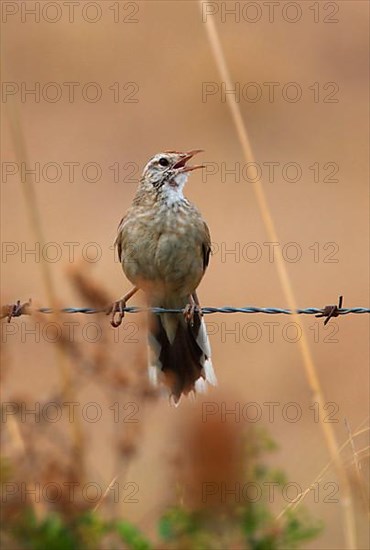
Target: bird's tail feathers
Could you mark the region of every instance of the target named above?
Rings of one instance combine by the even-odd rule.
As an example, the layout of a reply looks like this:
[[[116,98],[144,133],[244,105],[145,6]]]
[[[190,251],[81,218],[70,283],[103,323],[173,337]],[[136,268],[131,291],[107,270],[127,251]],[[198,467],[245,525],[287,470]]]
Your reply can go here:
[[[149,338],[149,377],[154,384],[163,381],[170,391],[171,398],[174,404],[178,404],[182,394],[186,395],[191,392],[202,393],[206,392],[207,384],[216,385],[217,381],[212,365],[209,341],[204,320],[199,313],[195,312],[191,323],[187,322],[182,314],[176,314],[166,313],[152,316],[149,326],[150,333]]]

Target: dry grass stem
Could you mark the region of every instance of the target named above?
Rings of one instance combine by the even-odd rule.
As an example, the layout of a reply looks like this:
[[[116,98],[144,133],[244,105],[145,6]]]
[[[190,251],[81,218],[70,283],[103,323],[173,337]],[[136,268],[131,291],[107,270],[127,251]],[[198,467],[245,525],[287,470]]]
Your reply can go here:
[[[313,486],[318,483],[322,480],[324,476],[333,465],[334,461],[331,459],[319,473],[313,481],[308,488],[299,495],[298,494],[299,500],[298,502],[292,502],[287,505],[276,517],[278,521],[288,510],[293,509],[293,510],[300,504],[310,491]],[[367,427],[357,431],[353,434],[353,437],[356,437],[362,434],[369,432],[370,428]],[[350,442],[350,437],[339,447],[338,452],[340,453]]]
[[[33,182],[31,180],[26,182],[21,182],[21,188],[23,193],[32,231],[36,242],[43,248],[45,241],[40,212],[38,206],[36,194]],[[23,161],[28,165],[28,155],[18,112],[13,100],[7,103],[8,109],[8,119],[11,133],[13,140],[15,153],[20,166]],[[56,346],[56,357],[57,365],[62,381],[62,391],[65,397],[66,401],[75,401],[75,394],[72,382],[70,364],[61,346]],[[43,281],[49,302],[52,308],[58,310],[58,301],[49,265],[42,256],[40,263],[40,267]],[[81,428],[78,424],[78,420],[70,424],[76,450],[76,457],[81,462],[80,466],[82,472],[82,445]],[[57,321],[58,315],[53,315],[55,321]]]
[[[351,549],[357,548],[355,518],[349,480],[341,460],[335,434],[331,424],[324,422],[324,415],[320,414],[320,423],[328,449],[338,476],[342,498],[341,502],[344,514],[345,526],[346,548]],[[314,401],[318,402],[321,411],[326,402],[305,332],[302,326],[302,335],[299,342],[303,363]],[[217,30],[213,17],[208,16],[205,25],[207,34],[212,51],[221,79],[225,84],[227,89],[232,89],[232,81]],[[247,163],[255,163],[252,147],[239,105],[232,94],[227,94],[226,99],[237,133],[245,159]],[[269,239],[273,242],[279,242],[277,232],[267,200],[262,181],[253,181],[253,187],[257,202]],[[284,260],[281,249],[277,246],[276,253],[276,265],[279,277],[289,308],[293,310],[297,310],[297,303],[290,278]],[[292,315],[294,323],[300,324],[300,317],[296,314]],[[202,10],[202,0],[199,0],[199,5]]]

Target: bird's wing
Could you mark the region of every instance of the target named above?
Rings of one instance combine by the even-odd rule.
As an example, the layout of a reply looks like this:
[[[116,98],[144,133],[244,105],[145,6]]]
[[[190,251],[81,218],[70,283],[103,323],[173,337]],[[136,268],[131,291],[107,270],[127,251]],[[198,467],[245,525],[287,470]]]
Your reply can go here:
[[[122,261],[122,227],[126,219],[127,215],[127,213],[121,220],[118,226],[118,232],[114,244],[117,248],[118,256],[121,263]]]
[[[203,267],[204,272],[209,264],[209,260],[211,252],[211,239],[209,230],[207,224],[203,221],[204,227],[204,235],[202,245]]]

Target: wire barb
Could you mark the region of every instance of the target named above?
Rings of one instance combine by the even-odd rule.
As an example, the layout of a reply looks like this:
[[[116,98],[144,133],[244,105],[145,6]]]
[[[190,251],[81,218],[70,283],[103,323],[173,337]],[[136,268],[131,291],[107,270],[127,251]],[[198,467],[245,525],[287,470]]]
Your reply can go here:
[[[317,318],[326,317],[324,324],[325,325],[329,322],[332,317],[338,317],[342,308],[343,300],[343,296],[339,296],[338,305],[332,305],[326,306],[321,314],[316,315]]]
[[[3,306],[2,311],[1,318],[6,317],[9,324],[13,317],[18,317],[22,315],[29,314],[29,311],[26,310],[31,307],[32,303],[31,298],[26,302],[22,304],[19,299],[15,304]]]
[[[312,307],[293,311],[289,309],[276,308],[272,307],[258,307],[254,306],[236,307],[229,306],[217,307],[205,307],[201,308],[201,313],[205,315],[217,313],[226,314],[238,313],[247,314],[266,314],[275,315],[280,314],[287,315],[291,315],[295,313],[302,315],[314,315],[319,318],[325,317],[324,326],[328,323],[331,318],[349,314],[366,314],[370,313],[370,309],[364,307],[342,308],[343,300],[343,296],[339,296],[338,305],[329,305],[322,308],[316,308]],[[32,312],[31,299],[27,302],[21,304],[19,300],[14,305],[6,305],[1,308],[1,318],[6,317],[9,323],[13,317],[18,317],[22,315],[30,315]],[[107,314],[108,308],[102,308],[98,309],[89,307],[68,307],[56,310],[52,308],[44,307],[33,310],[39,313],[50,314],[57,312],[71,314],[79,313],[84,314],[94,314],[103,313]],[[128,313],[153,312],[153,314],[170,313],[183,313],[183,309],[170,309],[158,307],[145,308],[134,306],[122,307],[121,314]]]

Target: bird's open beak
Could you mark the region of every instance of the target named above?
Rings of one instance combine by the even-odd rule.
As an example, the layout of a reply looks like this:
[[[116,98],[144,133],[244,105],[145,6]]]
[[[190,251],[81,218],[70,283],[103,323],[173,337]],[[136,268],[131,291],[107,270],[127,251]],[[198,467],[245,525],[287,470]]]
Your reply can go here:
[[[198,165],[190,166],[185,164],[195,155],[201,152],[203,152],[203,150],[193,150],[188,152],[184,153],[181,154],[181,158],[180,159],[173,167],[179,173],[189,172],[194,170],[199,169],[204,167],[204,165]]]

